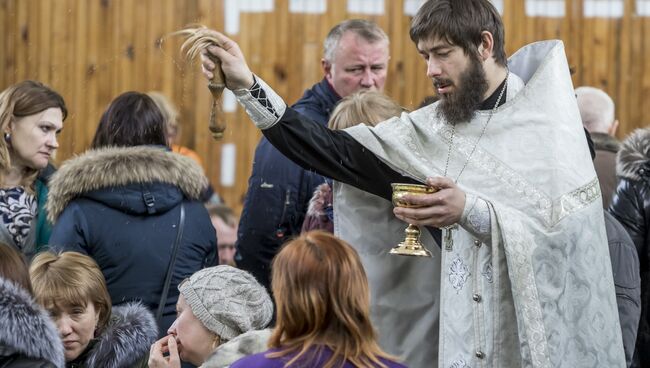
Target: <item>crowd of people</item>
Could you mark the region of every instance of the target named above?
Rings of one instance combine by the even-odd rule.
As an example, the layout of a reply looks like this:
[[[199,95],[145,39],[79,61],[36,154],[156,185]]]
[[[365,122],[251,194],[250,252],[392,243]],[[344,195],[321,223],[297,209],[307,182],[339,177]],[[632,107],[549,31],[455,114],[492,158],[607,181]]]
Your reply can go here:
[[[179,143],[180,128],[177,108],[161,92],[126,92],[114,98],[101,116],[90,149],[55,168],[50,162],[69,110],[60,94],[40,81],[22,81],[0,92],[0,319],[0,367],[228,367],[239,368],[272,367],[643,367],[650,364],[650,128],[638,129],[620,142],[613,100],[602,90],[585,86],[574,89],[562,42],[546,41],[528,45],[506,59],[502,19],[489,0],[426,0],[412,20],[409,36],[426,63],[426,72],[437,94],[410,113],[383,93],[389,59],[389,38],[383,30],[372,21],[353,19],[334,25],[323,43],[322,78],[291,107],[249,68],[236,42],[217,32],[218,43],[202,50],[202,71],[208,80],[218,71],[264,137],[258,145],[240,220],[211,190],[200,157]],[[403,239],[405,222],[421,227],[421,241],[434,255],[430,258],[393,256],[388,252]],[[405,196],[406,208],[392,204],[392,183],[425,184],[433,193]]]

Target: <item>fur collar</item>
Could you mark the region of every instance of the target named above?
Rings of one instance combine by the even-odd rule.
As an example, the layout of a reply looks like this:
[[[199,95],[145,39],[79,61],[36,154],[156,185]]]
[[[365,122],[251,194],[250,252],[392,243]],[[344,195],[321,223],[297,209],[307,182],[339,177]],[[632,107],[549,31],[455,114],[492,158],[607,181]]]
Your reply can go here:
[[[158,182],[176,185],[189,199],[198,200],[202,192],[207,186],[208,182],[201,167],[192,159],[157,147],[149,146],[138,146],[134,147],[114,147],[90,150],[81,155],[66,161],[50,180],[48,199],[46,206],[49,221],[53,224],[70,201],[81,194],[100,189],[138,183],[149,183]]]
[[[228,367],[233,363],[246,356],[263,352],[268,349],[267,344],[272,332],[271,328],[263,330],[253,330],[240,335],[218,347],[199,368],[224,368]]]
[[[308,206],[307,215],[314,216],[320,216],[327,215],[326,208],[332,206],[332,186],[328,183],[323,183],[317,187],[314,191],[313,195],[309,202]]]
[[[152,313],[140,303],[129,303],[124,305],[113,307],[111,318],[107,327],[96,340],[96,342],[88,353],[85,362],[84,367],[129,367],[141,360],[148,352],[158,335],[158,328]]]
[[[623,142],[617,155],[617,164],[616,166],[617,176],[632,180],[641,180],[642,169],[648,172],[648,164],[650,161],[650,129],[638,129],[632,132]]]
[[[65,362],[63,346],[56,327],[45,310],[33,300],[27,291],[10,281],[0,278],[0,344],[9,350],[23,354],[31,358],[48,360],[56,367],[65,367]]]

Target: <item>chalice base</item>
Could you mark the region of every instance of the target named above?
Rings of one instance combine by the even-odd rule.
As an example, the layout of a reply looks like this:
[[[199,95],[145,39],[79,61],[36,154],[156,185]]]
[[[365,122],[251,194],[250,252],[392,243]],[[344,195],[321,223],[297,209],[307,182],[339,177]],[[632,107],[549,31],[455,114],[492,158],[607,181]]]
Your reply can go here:
[[[389,251],[390,254],[394,254],[408,256],[428,257],[432,257],[431,252],[425,248],[422,244],[419,239],[420,231],[416,226],[410,224],[405,231],[406,235],[404,241],[400,243]]]

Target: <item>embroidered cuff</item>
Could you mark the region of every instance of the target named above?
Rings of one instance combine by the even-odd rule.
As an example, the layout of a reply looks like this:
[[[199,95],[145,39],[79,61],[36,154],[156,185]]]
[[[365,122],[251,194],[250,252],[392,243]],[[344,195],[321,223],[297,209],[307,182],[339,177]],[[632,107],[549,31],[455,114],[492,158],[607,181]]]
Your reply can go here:
[[[467,193],[465,205],[462,216],[461,215],[460,225],[483,243],[489,244],[491,239],[491,222],[490,211],[488,203],[484,200],[475,195]]]
[[[233,91],[238,101],[243,107],[255,125],[262,130],[267,129],[275,125],[286,110],[286,105],[282,98],[275,93],[264,81],[256,76],[254,76],[254,85],[249,89],[239,89]]]

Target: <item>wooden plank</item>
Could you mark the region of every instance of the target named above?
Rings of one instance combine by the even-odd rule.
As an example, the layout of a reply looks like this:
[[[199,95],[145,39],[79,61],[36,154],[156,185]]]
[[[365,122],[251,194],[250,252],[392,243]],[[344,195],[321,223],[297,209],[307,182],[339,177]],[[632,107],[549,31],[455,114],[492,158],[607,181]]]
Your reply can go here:
[[[6,50],[10,38],[5,36],[6,37],[0,37],[0,67],[2,71],[0,74],[0,91],[4,90],[4,89],[9,83],[7,80],[7,64],[6,66],[7,56]],[[8,0],[0,0],[0,32],[4,35],[6,35],[8,31],[6,28],[9,22],[8,5]]]
[[[138,17],[133,20],[133,29],[131,30],[133,50],[133,68],[134,76],[131,89],[143,92],[148,91],[148,79],[152,74],[147,68],[147,60],[151,50],[147,38],[148,24],[151,18],[156,17],[152,13],[155,8],[149,8],[146,0],[133,1],[133,14],[148,14],[143,17]]]
[[[88,34],[87,39],[85,62],[83,66],[83,70],[80,71],[84,77],[85,89],[81,99],[86,106],[86,110],[84,115],[80,115],[80,121],[84,122],[79,129],[84,131],[85,139],[84,146],[89,147],[94,137],[95,133],[104,105],[100,103],[100,92],[104,87],[100,82],[100,73],[99,69],[100,57],[100,45],[102,45],[100,36],[102,29],[97,26],[100,22],[100,17],[102,13],[101,3],[98,1],[89,1],[85,26]],[[83,2],[84,0],[78,0]]]
[[[629,85],[629,95],[628,99],[621,101],[619,105],[623,104],[624,108],[628,112],[624,115],[625,119],[621,121],[621,125],[619,129],[619,136],[624,137],[635,128],[644,126],[646,123],[644,122],[641,108],[644,98],[641,94],[641,88],[642,84],[641,77],[643,74],[643,64],[639,61],[644,59],[644,53],[650,50],[643,50],[644,26],[644,18],[632,17],[631,24],[631,29],[629,37],[630,47],[630,67],[627,72],[631,77]]]
[[[630,118],[629,111],[628,102],[630,98],[630,93],[631,75],[629,72],[632,63],[631,52],[632,54],[631,42],[624,42],[631,39],[632,25],[633,0],[626,0],[623,20],[621,23],[621,32],[619,41],[620,49],[620,58],[617,64],[619,69],[616,80],[618,84],[618,93],[615,97],[616,109],[616,114],[619,120],[619,128],[616,135],[621,138],[622,127],[628,124]]]
[[[50,72],[52,43],[50,38],[52,25],[52,1],[45,1],[40,4],[39,12],[35,16],[39,18],[38,25],[38,31],[34,32],[34,36],[38,38],[35,44],[38,45],[39,60],[40,60],[37,73],[38,78],[42,80],[51,80]]]
[[[147,23],[147,40],[148,52],[146,52],[146,72],[150,75],[147,82],[147,90],[162,90],[162,72],[164,56],[162,48],[165,35],[163,28],[163,16],[164,18],[163,2],[158,0],[148,0],[147,6],[150,16]]]
[[[119,61],[117,65],[119,65],[119,83],[115,91],[116,96],[126,91],[136,89],[135,61],[135,47],[134,43],[135,35],[135,18],[134,14],[135,8],[135,2],[127,0],[122,0],[119,2],[120,14],[118,25],[118,43]],[[142,19],[140,16],[138,19]]]
[[[89,26],[88,22],[89,12],[88,2],[83,0],[73,0],[76,5],[70,8],[71,12],[68,24],[74,28],[71,31],[71,39],[74,43],[74,58],[66,63],[71,67],[66,69],[72,71],[68,74],[72,78],[70,106],[74,109],[70,121],[66,124],[69,126],[75,122],[78,126],[79,117],[89,115],[88,111],[88,85],[85,71],[87,67]],[[75,129],[75,136],[66,134],[66,137],[73,137],[75,146],[84,149],[90,144],[90,139],[87,133],[86,129]]]
[[[593,57],[591,60],[593,67],[593,71],[591,79],[593,82],[593,86],[602,89],[607,90],[608,78],[607,68],[608,60],[608,53],[607,42],[609,30],[609,19],[596,18],[591,21],[594,26],[594,35],[592,47],[593,51]]]
[[[16,57],[15,64],[15,74],[16,82],[28,78],[27,73],[27,63],[29,43],[28,42],[29,33],[28,24],[28,14],[29,10],[27,1],[21,1],[17,3],[16,16],[16,27],[13,32],[16,37],[16,45],[17,45],[15,53]]]
[[[640,117],[635,123],[639,126],[646,126],[650,120],[650,104],[646,102],[647,96],[650,96],[650,68],[647,62],[643,63],[639,63],[642,69],[639,72],[642,82],[641,89],[637,92],[642,99]],[[650,21],[646,16],[641,19],[643,26],[643,35],[642,48],[643,52],[641,60],[650,60],[650,37],[648,37],[648,32],[650,32]]]
[[[4,0],[3,3],[2,10],[5,15],[4,23],[0,24],[0,29],[2,29],[4,37],[0,37],[3,38],[3,47],[0,51],[1,58],[0,59],[1,63],[0,65],[4,71],[0,77],[2,84],[0,87],[3,90],[14,83],[15,83],[15,67],[16,63],[15,59],[16,53],[16,42],[17,38],[15,34],[16,30],[15,21],[17,19],[16,14],[16,3],[12,0]]]
[[[402,16],[390,17],[390,23],[384,30],[390,39],[389,52],[390,58],[388,66],[386,82],[384,88],[384,92],[392,98],[396,100],[404,100],[405,96],[405,79],[403,73],[406,56],[403,50],[409,47],[413,48],[412,44],[405,35],[406,25],[410,23],[410,17],[403,14]],[[388,14],[400,14],[403,10],[403,0],[399,1],[393,1],[389,2]],[[411,110],[413,106],[413,101],[408,101],[407,105]]]
[[[177,30],[175,23],[176,12],[175,11],[175,0],[164,0],[161,5],[163,12],[163,28],[164,40],[162,46],[162,52],[164,56],[162,70],[162,90],[168,97],[175,98],[173,94],[174,89],[174,79],[177,73],[175,60],[178,56],[178,48],[176,39],[167,36],[172,32]]]

